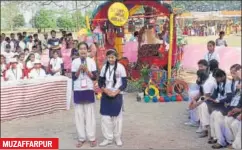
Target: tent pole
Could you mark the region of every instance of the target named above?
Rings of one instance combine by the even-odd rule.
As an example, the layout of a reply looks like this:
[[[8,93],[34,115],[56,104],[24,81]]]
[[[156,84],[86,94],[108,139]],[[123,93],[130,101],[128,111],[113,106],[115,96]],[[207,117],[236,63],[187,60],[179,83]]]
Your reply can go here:
[[[170,89],[171,80],[172,66],[172,58],[173,42],[173,36],[174,20],[174,14],[172,14],[174,13],[170,14],[170,19],[169,17],[170,25],[170,29],[169,33],[170,31],[169,35],[170,33],[169,38],[169,44],[168,59],[168,75],[167,90],[167,94],[169,93]]]

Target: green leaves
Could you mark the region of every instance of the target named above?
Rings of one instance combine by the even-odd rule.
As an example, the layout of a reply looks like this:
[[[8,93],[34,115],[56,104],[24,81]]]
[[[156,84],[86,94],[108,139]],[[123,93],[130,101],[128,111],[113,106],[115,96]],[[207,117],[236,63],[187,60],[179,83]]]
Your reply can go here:
[[[53,12],[54,11],[42,9],[38,12],[37,13],[35,17],[34,16],[35,27],[38,28],[54,28],[56,27],[56,23],[55,16]]]
[[[64,15],[62,16],[61,16],[57,19],[56,24],[57,22],[57,27],[65,29],[70,29],[75,27],[75,25],[73,21],[72,16],[68,15]]]
[[[13,23],[14,27],[21,27],[25,25],[25,20],[23,14],[20,14],[18,15],[13,18],[13,22],[14,24]]]

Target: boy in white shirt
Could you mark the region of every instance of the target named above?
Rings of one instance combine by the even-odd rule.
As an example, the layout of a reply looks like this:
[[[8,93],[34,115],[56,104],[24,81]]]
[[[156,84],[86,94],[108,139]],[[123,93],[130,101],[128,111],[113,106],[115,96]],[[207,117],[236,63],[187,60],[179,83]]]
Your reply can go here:
[[[218,53],[215,52],[215,42],[213,41],[209,41],[207,44],[208,53],[205,54],[204,59],[208,61],[209,62],[214,59],[218,61],[219,63],[220,59]]]
[[[33,54],[34,52],[35,58],[36,59],[41,60],[41,54],[39,50],[38,51],[37,46],[33,46],[32,49]]]
[[[64,73],[64,66],[62,58],[61,59],[58,55],[58,53],[59,52],[55,51],[53,53],[53,59],[52,57],[50,61],[51,73],[54,77],[55,76],[63,75]]]
[[[5,52],[3,53],[6,59],[6,63],[8,64],[9,63],[11,58],[14,58],[12,57],[16,54],[10,51],[11,47],[10,44],[6,44],[5,48]]]
[[[18,63],[17,59],[16,58],[12,58],[10,61],[10,66],[11,64],[10,68],[6,71],[6,73],[5,77],[6,81],[10,81],[19,80],[23,78],[23,73],[21,68],[17,67]]]
[[[30,51],[31,52],[32,52],[32,48],[34,45],[33,37],[30,35],[29,37],[29,41],[27,42],[27,46],[26,46]]]
[[[42,78],[46,77],[46,73],[44,69],[41,68],[41,66],[42,66],[40,61],[39,60],[35,60],[34,64],[34,68],[31,70],[29,74],[29,78],[33,79]]]

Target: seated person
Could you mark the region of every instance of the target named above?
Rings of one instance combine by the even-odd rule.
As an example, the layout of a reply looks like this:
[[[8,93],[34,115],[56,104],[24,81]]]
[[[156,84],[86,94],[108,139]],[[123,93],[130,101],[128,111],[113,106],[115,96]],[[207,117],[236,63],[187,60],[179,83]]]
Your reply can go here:
[[[10,68],[6,71],[5,80],[7,81],[11,81],[23,79],[23,72],[21,68],[19,67],[18,66],[18,62],[16,58],[12,58],[10,61]]]
[[[42,69],[42,66],[40,61],[39,60],[35,60],[34,64],[34,68],[30,71],[29,75],[28,75],[30,79],[33,79],[42,78],[46,77],[46,73],[44,69]]]
[[[51,58],[50,63],[50,67],[51,71],[50,69],[52,75],[54,76],[63,75],[64,73],[64,66],[62,58],[61,59],[58,55],[58,53],[59,52],[55,51],[53,53],[53,58]]]

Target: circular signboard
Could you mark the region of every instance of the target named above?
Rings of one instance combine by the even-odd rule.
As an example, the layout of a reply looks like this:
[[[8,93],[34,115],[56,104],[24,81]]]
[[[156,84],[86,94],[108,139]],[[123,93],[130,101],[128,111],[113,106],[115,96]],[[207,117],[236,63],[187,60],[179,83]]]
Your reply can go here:
[[[108,12],[108,18],[111,23],[115,26],[121,26],[125,25],[125,24],[128,20],[129,16],[129,12],[127,8],[124,4],[119,2],[116,2],[114,3],[109,7]]]

